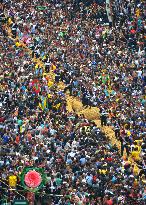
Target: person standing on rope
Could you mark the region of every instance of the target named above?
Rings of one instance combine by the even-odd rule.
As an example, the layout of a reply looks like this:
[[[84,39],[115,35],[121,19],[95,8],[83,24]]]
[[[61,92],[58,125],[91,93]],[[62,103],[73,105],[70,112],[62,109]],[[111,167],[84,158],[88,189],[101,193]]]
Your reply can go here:
[[[101,127],[102,126],[104,125],[105,127],[107,124],[107,116],[108,114],[105,108],[101,108],[100,111]]]
[[[17,32],[17,27],[18,27],[16,23],[12,23],[11,27],[12,31],[13,37],[16,38]]]
[[[68,89],[71,97],[72,94],[73,85],[72,87],[72,81],[64,88],[64,92],[65,94]]]
[[[87,91],[85,91],[82,96],[82,102],[84,107],[87,108],[88,106],[88,100]]]
[[[127,136],[123,137],[120,137],[121,147],[121,156],[123,156],[124,150],[125,149],[126,149],[126,153],[128,157],[129,155],[129,146],[128,148],[129,142],[129,137]]]
[[[119,138],[120,136],[120,126],[118,122],[115,122],[114,125],[114,129],[116,138]]]

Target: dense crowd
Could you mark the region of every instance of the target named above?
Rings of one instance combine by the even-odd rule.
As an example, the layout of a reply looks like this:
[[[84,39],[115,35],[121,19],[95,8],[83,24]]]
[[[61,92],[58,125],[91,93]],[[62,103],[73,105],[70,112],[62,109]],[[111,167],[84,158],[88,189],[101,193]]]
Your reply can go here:
[[[48,1],[38,0],[31,1],[27,0],[1,0],[0,7],[0,94],[1,98],[0,107],[0,197],[1,201],[5,196],[10,200],[21,195],[26,196],[25,192],[20,185],[19,175],[26,166],[43,167],[47,176],[47,184],[40,190],[40,194],[36,194],[36,204],[69,205],[75,204],[88,205],[98,205],[145,204],[146,196],[146,155],[145,96],[146,82],[145,59],[145,18],[144,1],[136,0],[117,0],[109,2],[102,0],[89,1],[69,0],[52,0]],[[80,99],[85,107],[100,107],[101,126],[112,126],[116,137],[121,143],[120,151],[96,125],[92,120],[86,119],[84,115],[78,115],[73,112],[68,112],[66,97],[67,93]],[[14,190],[10,195],[7,185],[12,188],[16,188],[17,194]],[[13,184],[8,178],[12,175],[16,177]]]

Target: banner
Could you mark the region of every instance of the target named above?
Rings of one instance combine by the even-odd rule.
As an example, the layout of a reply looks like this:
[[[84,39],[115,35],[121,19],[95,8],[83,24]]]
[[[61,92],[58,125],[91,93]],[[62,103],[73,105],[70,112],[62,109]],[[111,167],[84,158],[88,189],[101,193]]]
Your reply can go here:
[[[17,199],[13,201],[13,205],[29,205],[28,201],[26,200],[17,200]]]

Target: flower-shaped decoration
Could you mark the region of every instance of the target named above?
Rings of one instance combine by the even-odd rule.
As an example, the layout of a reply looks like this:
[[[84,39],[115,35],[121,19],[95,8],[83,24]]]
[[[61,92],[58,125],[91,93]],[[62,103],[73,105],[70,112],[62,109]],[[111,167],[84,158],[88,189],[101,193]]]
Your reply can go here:
[[[29,171],[25,176],[24,180],[26,185],[31,188],[35,188],[39,186],[41,183],[42,179],[40,173],[33,170],[34,171]]]
[[[24,168],[20,176],[22,186],[26,189],[32,192],[35,192],[42,188],[45,185],[46,181],[46,176],[44,172],[44,169],[42,168],[35,168],[31,167],[28,167]]]

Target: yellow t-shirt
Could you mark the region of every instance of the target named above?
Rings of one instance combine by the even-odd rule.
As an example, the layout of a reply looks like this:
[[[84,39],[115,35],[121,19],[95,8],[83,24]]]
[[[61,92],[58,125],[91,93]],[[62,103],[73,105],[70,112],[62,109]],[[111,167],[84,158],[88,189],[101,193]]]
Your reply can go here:
[[[22,133],[23,128],[24,127],[20,126],[20,133]]]
[[[138,7],[136,10],[136,16],[139,17],[140,15],[140,9]]]
[[[143,139],[139,140],[135,140],[135,141],[139,146],[143,141]]]
[[[35,66],[35,68],[36,70],[39,66],[37,63]]]
[[[15,43],[16,47],[20,47],[22,45],[18,42]]]
[[[53,106],[53,107],[57,109],[59,109],[59,108],[61,104],[59,103]]]
[[[127,134],[128,138],[131,134],[131,133],[128,129]]]
[[[11,25],[13,22],[10,17],[8,20],[8,24]]]
[[[50,94],[48,94],[48,98],[52,98],[52,95]]]
[[[54,65],[52,65],[52,69],[55,70],[56,68],[56,66]]]
[[[139,151],[132,151],[131,153],[132,157],[136,160],[140,160],[140,155],[139,157],[140,153]]]
[[[102,174],[106,174],[107,172],[107,170],[105,170],[101,169],[103,170],[99,169],[99,173]]]
[[[17,183],[17,177],[15,175],[11,175],[10,177],[9,175],[8,183],[9,181],[9,186],[12,187],[16,187]]]
[[[133,174],[136,176],[138,176],[139,172],[139,168],[135,165],[134,164]]]
[[[53,84],[53,82],[51,81],[48,82],[48,87],[51,87]]]

